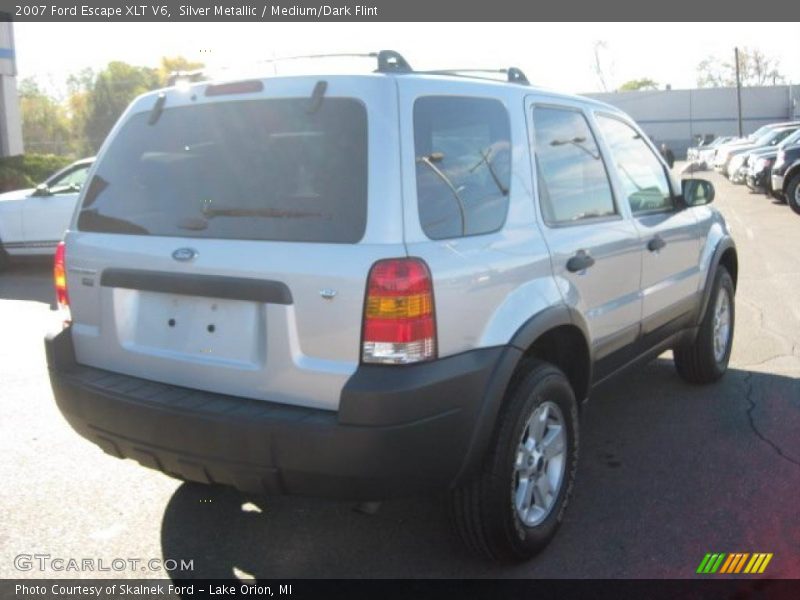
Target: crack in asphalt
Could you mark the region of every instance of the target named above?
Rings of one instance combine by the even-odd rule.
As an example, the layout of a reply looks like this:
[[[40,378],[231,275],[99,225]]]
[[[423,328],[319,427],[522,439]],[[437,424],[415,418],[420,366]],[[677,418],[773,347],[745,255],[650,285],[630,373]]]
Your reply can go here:
[[[768,445],[782,458],[800,468],[800,462],[792,457],[785,454],[780,446],[758,430],[754,420],[753,412],[757,406],[752,396],[755,389],[751,378],[756,374],[753,372],[748,372],[744,377],[744,381],[746,385],[746,390],[745,397],[749,405],[746,412],[751,430],[761,440]]]
[[[749,306],[757,312],[760,328],[786,343],[790,347],[789,354],[781,354],[788,356],[797,356],[798,344],[793,339],[788,337],[782,332],[774,329],[766,324],[766,315],[764,309],[748,299],[742,298],[736,298],[740,301]]]

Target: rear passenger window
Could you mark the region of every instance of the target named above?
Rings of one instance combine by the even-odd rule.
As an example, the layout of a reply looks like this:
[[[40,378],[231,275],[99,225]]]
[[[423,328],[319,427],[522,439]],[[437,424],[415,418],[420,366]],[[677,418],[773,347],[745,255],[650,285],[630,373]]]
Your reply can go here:
[[[597,115],[597,122],[603,137],[608,145],[624,191],[634,214],[653,211],[671,210],[674,206],[668,181],[662,164],[655,154],[642,138],[641,134],[625,123],[616,118]]]
[[[509,117],[503,104],[498,100],[460,97],[423,97],[416,101],[414,107],[414,129],[418,207],[422,229],[429,238],[436,239],[453,238],[488,233],[498,230],[506,220],[511,170]]]
[[[613,216],[617,214],[607,173],[596,142],[585,118],[581,112],[569,108],[534,107],[535,149],[541,206],[545,222],[552,224],[572,223],[594,218]]]

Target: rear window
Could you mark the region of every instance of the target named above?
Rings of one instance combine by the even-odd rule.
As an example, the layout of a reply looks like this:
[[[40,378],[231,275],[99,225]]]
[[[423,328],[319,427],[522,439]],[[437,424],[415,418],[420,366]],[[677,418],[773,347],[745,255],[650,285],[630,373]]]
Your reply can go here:
[[[146,235],[310,242],[354,243],[363,238],[367,213],[367,116],[362,102],[347,98],[326,98],[313,112],[308,98],[223,102],[166,109],[152,126],[149,112],[138,113],[129,118],[110,145],[88,187],[78,220],[79,231]]]

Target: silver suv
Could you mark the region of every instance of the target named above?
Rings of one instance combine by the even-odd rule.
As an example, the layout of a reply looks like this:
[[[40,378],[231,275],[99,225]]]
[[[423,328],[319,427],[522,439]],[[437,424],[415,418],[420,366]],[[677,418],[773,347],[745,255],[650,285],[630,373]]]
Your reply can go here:
[[[675,181],[652,144],[631,119],[610,105],[530,87],[520,70],[508,69],[508,81],[489,81],[467,73],[415,73],[397,52],[382,51],[374,74],[276,77],[171,88],[136,98],[103,145],[55,264],[58,300],[69,310],[63,330],[45,340],[52,384],[58,407],[75,430],[108,452],[185,480],[234,486],[246,492],[316,495],[369,501],[446,490],[464,542],[494,559],[527,559],[546,545],[563,518],[577,468],[580,404],[597,384],[627,367],[672,349],[679,375],[693,383],[710,383],[727,369],[733,336],[737,254],[727,226],[711,203],[714,188],[705,180]]]

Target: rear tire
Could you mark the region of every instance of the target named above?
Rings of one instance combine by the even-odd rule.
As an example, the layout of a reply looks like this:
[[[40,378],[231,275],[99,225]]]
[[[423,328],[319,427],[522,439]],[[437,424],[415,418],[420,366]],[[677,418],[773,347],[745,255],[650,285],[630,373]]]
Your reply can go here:
[[[785,195],[786,200],[790,207],[796,214],[800,215],[800,172],[789,181],[789,182],[786,188]]]
[[[495,560],[518,561],[529,559],[543,549],[555,534],[563,518],[573,486],[578,457],[578,408],[572,388],[563,372],[549,364],[537,361],[528,364],[517,385],[511,388],[499,416],[495,434],[480,471],[475,478],[450,493],[450,509],[454,524],[464,543],[473,551]]]
[[[711,296],[694,342],[674,348],[674,360],[677,371],[684,380],[697,384],[707,384],[719,380],[727,369],[731,351],[734,331],[735,318],[734,288],[732,279],[725,267],[719,265],[715,275]]]

